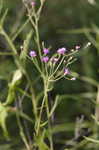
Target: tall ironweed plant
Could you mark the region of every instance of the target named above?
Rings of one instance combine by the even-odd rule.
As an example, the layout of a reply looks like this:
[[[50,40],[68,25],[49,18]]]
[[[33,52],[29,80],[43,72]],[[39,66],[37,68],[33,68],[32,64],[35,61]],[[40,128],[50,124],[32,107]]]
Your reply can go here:
[[[60,97],[57,95],[53,100],[50,96],[50,92],[54,89],[54,83],[58,81],[63,78],[71,81],[69,82],[74,82],[79,75],[70,70],[70,65],[76,61],[76,55],[81,47],[78,45],[73,48],[68,50],[64,45],[64,47],[60,47],[56,51],[50,46],[46,46],[46,42],[41,40],[39,30],[39,22],[41,14],[44,4],[47,0],[40,0],[39,4],[38,1],[27,0],[23,0],[23,4],[26,9],[27,20],[18,31],[14,36],[10,37],[7,33],[4,28],[4,23],[7,13],[7,9],[5,12],[0,21],[0,32],[5,38],[8,43],[10,48],[11,48],[12,52],[4,53],[7,55],[12,55],[14,59],[15,63],[17,67],[16,71],[14,73],[8,88],[8,94],[5,102],[0,102],[0,125],[4,131],[4,135],[9,139],[9,134],[6,127],[6,119],[9,115],[10,112],[16,114],[17,122],[22,140],[27,150],[54,150],[53,129],[55,122],[55,117],[54,115],[56,108],[60,102]],[[23,30],[25,25],[30,22],[32,26],[32,30],[28,33],[25,40],[20,48],[20,54],[15,45],[15,40],[19,33]],[[23,104],[26,97],[31,100],[32,106],[32,113],[33,113],[32,117],[26,114],[23,109]],[[31,80],[31,77],[28,72],[26,67],[27,61],[32,64],[31,70],[36,70],[37,78]],[[29,49],[29,45],[32,38],[35,46],[31,49]],[[36,92],[36,85],[40,86],[38,85],[42,84],[41,88],[41,92]],[[27,121],[31,122],[32,127],[32,131],[28,130]],[[21,84],[23,80],[25,77],[25,89],[21,88]],[[88,43],[85,48],[91,44]]]

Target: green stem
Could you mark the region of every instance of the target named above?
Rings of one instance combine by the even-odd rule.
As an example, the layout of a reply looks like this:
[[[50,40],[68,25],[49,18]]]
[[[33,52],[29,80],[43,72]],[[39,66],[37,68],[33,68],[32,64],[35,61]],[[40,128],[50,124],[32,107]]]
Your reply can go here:
[[[39,135],[40,127],[41,120],[42,116],[43,109],[45,102],[45,94],[44,97],[42,101],[41,108],[40,109],[39,118],[37,122],[36,135],[38,136]]]
[[[24,133],[24,132],[20,119],[19,115],[16,111],[17,122],[20,130],[20,135],[25,145],[27,150],[31,150],[30,146],[29,145],[26,137]]]
[[[50,77],[50,78],[53,77],[58,70],[62,63],[65,57],[66,56],[63,56],[59,64],[53,73]]]
[[[44,92],[45,98],[46,110],[48,122],[48,130],[50,134],[49,135],[50,146],[50,150],[53,150],[53,141],[51,133],[51,129],[50,116],[49,118],[50,114],[49,106],[48,97],[48,92],[49,84],[49,80],[45,80],[44,85]]]
[[[96,140],[99,140],[99,126],[96,122],[98,122],[99,120],[99,86],[98,84],[97,90],[97,94],[96,103],[95,116],[96,120],[95,124],[95,136]],[[95,150],[99,150],[99,146],[98,143],[95,147]]]
[[[18,68],[20,68],[20,70],[21,70],[24,75],[25,73],[25,75],[30,86],[30,90],[32,95],[32,100],[33,110],[35,117],[36,121],[37,119],[37,107],[35,95],[34,92],[35,94],[34,89],[32,86],[31,80],[30,79],[26,71],[21,63],[19,59],[19,56],[17,55],[17,51],[13,43],[10,38],[4,30],[2,28],[2,33],[5,37],[11,48],[13,53],[14,53],[15,62]]]
[[[36,20],[35,30],[36,32],[36,41],[39,54],[41,60],[41,58],[42,58],[40,45],[40,40],[39,35],[38,22],[37,18],[35,18]]]
[[[40,59],[40,60],[42,67],[43,70],[43,64],[41,60],[42,58],[41,49],[40,45],[40,41],[39,30],[38,25],[39,19],[36,13],[34,8],[33,7],[33,12],[31,15],[29,8],[27,7],[29,19],[35,31],[36,36],[36,40],[35,40],[37,47]],[[35,18],[32,18],[33,17]],[[33,19],[34,19],[34,20],[33,21]]]

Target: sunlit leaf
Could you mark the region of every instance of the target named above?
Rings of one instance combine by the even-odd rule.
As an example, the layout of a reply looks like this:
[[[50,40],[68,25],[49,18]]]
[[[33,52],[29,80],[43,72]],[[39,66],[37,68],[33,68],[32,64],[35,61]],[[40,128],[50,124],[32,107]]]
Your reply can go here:
[[[6,126],[6,119],[8,116],[8,110],[9,108],[2,105],[2,103],[0,103],[0,125],[2,128],[4,132],[4,134],[7,138],[8,136],[8,132]]]
[[[15,95],[16,89],[15,89],[20,83],[22,76],[22,74],[20,70],[16,70],[13,76],[12,82],[9,84],[9,89],[7,99],[5,103],[5,105],[10,104],[14,101],[15,101]]]

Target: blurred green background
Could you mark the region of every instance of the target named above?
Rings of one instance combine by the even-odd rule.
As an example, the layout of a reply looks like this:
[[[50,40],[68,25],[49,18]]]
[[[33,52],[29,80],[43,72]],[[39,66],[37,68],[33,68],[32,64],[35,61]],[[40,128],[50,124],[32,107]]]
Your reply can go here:
[[[71,65],[70,69],[74,72],[79,73],[79,78],[75,81],[70,81],[62,79],[62,80],[55,84],[54,90],[51,92],[52,98],[59,94],[61,100],[56,110],[55,115],[55,125],[62,124],[63,126],[59,131],[59,132],[55,134],[55,141],[56,149],[61,150],[66,145],[67,141],[74,138],[75,126],[78,116],[81,120],[81,116],[84,116],[84,121],[87,121],[87,125],[84,125],[84,128],[87,128],[93,131],[93,124],[94,120],[92,119],[91,115],[95,113],[95,103],[97,95],[97,88],[96,83],[98,86],[99,76],[99,16],[99,1],[97,0],[53,0],[46,0],[43,10],[39,26],[40,32],[41,40],[45,42],[47,47],[51,45],[53,50],[57,50],[60,47],[66,47],[68,50],[73,48],[77,45],[81,46],[80,52],[77,56],[77,61]],[[28,32],[30,31],[31,25],[27,24],[22,32],[15,38],[14,36],[23,23],[25,22],[27,18],[26,14],[27,14],[22,2],[19,0],[3,0],[3,7],[1,12],[0,17],[1,18],[5,10],[8,9],[8,13],[4,23],[4,27],[6,31],[10,36],[10,37],[14,37],[16,46],[20,54],[20,47],[25,39]],[[8,83],[10,82],[12,75],[16,68],[13,57],[9,56],[2,54],[4,55],[0,55],[0,101],[5,101],[7,96],[8,88]],[[14,145],[19,145],[19,149],[17,146],[17,150],[21,150],[20,146],[22,143],[18,140],[18,136],[17,129],[18,131],[16,120],[13,116],[9,117],[7,121],[7,126],[13,140],[14,144],[7,142],[1,130],[0,135],[0,150],[15,150]],[[10,48],[4,37],[0,34],[0,52],[10,52]],[[90,143],[84,143],[75,149],[86,150],[94,150],[94,144]],[[36,79],[36,72],[35,74],[31,65],[28,69],[30,74],[33,81]],[[25,103],[25,108],[27,113],[31,114],[30,109],[30,104]],[[84,49],[84,47],[89,41],[92,43],[90,47]],[[34,47],[32,39],[30,42],[30,49]],[[41,88],[40,84],[36,86],[38,90]],[[16,139],[14,136],[13,131],[16,132]],[[23,87],[25,82],[23,78]],[[80,141],[79,144],[83,141]],[[84,132],[88,132],[87,130]]]

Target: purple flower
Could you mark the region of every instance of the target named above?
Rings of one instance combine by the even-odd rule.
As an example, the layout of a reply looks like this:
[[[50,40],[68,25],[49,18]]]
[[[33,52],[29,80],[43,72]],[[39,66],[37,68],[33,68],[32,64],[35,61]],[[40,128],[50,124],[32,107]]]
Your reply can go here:
[[[49,61],[49,57],[48,56],[44,56],[43,58],[42,56],[42,62],[48,63],[47,62]]]
[[[55,58],[53,60],[55,64],[59,59],[57,58]]]
[[[48,54],[49,53],[49,49],[45,48],[44,47],[43,52],[44,54]]]
[[[64,48],[59,48],[57,51],[58,54],[65,54],[66,50],[66,48],[62,47]]]
[[[76,80],[76,78],[74,77],[72,78],[70,79],[72,80]]]
[[[53,63],[59,62],[58,61],[59,59],[55,57],[53,57],[49,60]]]
[[[68,68],[65,68],[64,71],[64,75],[70,74],[70,72]]]
[[[30,51],[29,55],[32,57],[36,57],[37,56],[35,51]]]
[[[33,7],[35,6],[35,2],[33,0],[31,3],[32,8]]]
[[[76,48],[74,49],[79,50],[80,48],[80,46],[78,45],[74,47]]]

